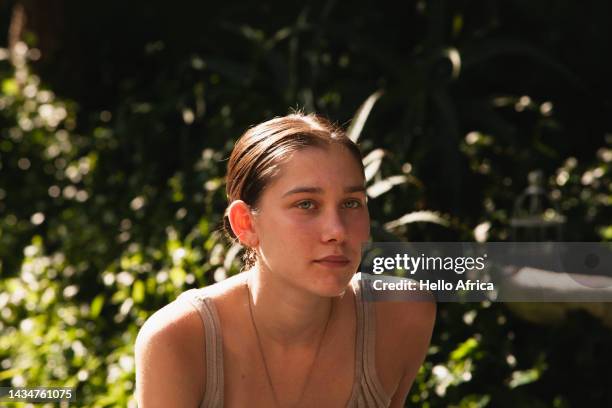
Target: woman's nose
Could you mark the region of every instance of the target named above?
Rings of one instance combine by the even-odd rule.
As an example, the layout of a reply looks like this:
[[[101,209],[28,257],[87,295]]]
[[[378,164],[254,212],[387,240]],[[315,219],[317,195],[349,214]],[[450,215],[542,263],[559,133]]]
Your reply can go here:
[[[333,209],[326,213],[322,220],[322,240],[325,242],[334,241],[339,242],[343,242],[346,238],[346,229],[345,220],[340,209]]]

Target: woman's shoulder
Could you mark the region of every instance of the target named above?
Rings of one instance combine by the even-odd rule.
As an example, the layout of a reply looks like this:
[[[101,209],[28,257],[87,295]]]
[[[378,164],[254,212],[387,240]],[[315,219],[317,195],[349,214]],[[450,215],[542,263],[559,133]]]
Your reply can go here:
[[[372,302],[375,313],[378,331],[383,332],[387,332],[396,337],[407,332],[415,333],[421,333],[426,335],[432,330],[436,314],[436,303],[432,294],[427,291],[412,291],[411,296],[399,301],[366,300],[364,294],[361,295],[362,301]],[[356,290],[362,291],[360,281],[364,279],[368,280],[373,278],[367,274],[359,273],[353,277],[351,283]]]
[[[383,326],[391,328],[396,331],[409,331],[415,334],[415,331],[419,333],[423,331],[427,334],[432,330],[436,314],[436,302],[425,294],[418,300],[386,302],[375,302],[377,319]]]
[[[183,296],[189,296],[192,292],[192,294],[210,298],[216,301],[224,301],[236,295],[236,292],[240,291],[246,282],[247,272],[242,272],[227,278],[221,281],[211,285],[209,285],[199,289],[195,289],[183,293]]]
[[[437,306],[435,300],[425,292],[418,300],[386,302],[374,302],[378,337],[383,339],[386,344],[390,344],[397,343],[397,346],[404,348],[410,344],[407,351],[411,354],[411,350],[413,351],[418,350],[419,354],[425,351],[430,341],[436,317]],[[407,357],[410,361],[414,356]]]
[[[197,311],[186,302],[175,300],[157,311],[147,319],[138,334],[135,345],[137,392],[137,398],[140,405],[163,406],[164,399],[173,404],[180,400],[182,405],[196,405],[202,398],[204,387],[204,372],[205,362],[202,350],[204,342],[204,329]]]
[[[393,403],[402,404],[416,374],[423,361],[430,343],[436,315],[436,302],[427,300],[420,300],[412,301],[374,302],[376,321],[376,354],[377,368],[382,382],[388,386],[387,393],[393,397]]]
[[[244,286],[246,279],[246,273],[239,273],[214,284],[197,289],[192,289],[185,292],[180,295],[177,301],[187,301],[183,303],[190,303],[195,309],[200,310],[204,308],[204,299],[208,299],[207,305],[208,309],[212,309],[213,314],[226,324],[232,315],[234,310],[239,307],[240,301],[244,299]]]
[[[179,295],[176,299],[163,307],[150,316],[139,331],[138,338],[140,342],[157,338],[166,338],[176,343],[190,341],[194,338],[204,339],[204,327],[199,316],[198,308],[188,300],[209,298],[218,303],[232,298],[232,294],[239,288],[245,278],[239,274],[226,279],[220,282],[200,288],[187,290]]]

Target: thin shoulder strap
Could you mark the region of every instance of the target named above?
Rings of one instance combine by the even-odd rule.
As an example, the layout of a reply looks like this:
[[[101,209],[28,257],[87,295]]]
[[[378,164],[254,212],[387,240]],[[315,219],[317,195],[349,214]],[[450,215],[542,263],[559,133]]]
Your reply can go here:
[[[390,399],[386,394],[379,380],[376,369],[376,326],[375,305],[370,301],[364,301],[363,287],[360,275],[359,279],[353,279],[352,283],[355,290],[357,326],[356,361],[356,373],[360,376],[358,380],[362,389],[358,399],[362,401],[356,401],[358,406],[375,407],[387,407],[390,403]]]
[[[364,336],[365,332],[364,327],[364,315],[363,304],[361,296],[361,287],[359,279],[354,278],[351,282],[354,291],[355,297],[356,321],[355,359],[355,382],[353,383],[359,384],[363,375],[363,364],[364,342],[365,344]]]
[[[223,353],[221,327],[217,311],[212,299],[206,296],[201,289],[192,289],[182,294],[179,298],[185,298],[199,313],[204,326],[205,338],[206,381],[203,401],[200,408],[209,408],[223,406],[224,377],[223,366]]]

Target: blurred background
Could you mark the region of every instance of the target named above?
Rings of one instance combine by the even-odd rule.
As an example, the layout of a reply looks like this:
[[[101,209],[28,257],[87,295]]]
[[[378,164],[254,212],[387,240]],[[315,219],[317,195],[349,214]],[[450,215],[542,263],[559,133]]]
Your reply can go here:
[[[144,320],[187,288],[209,285],[241,270],[240,253],[218,231],[225,205],[224,174],[233,142],[251,125],[297,109],[320,113],[350,129],[365,154],[374,241],[505,241],[517,236],[517,218],[531,216],[530,231],[544,238],[552,225],[557,239],[568,241],[611,241],[612,73],[612,5],[609,1],[527,0],[368,2],[315,1],[298,3],[270,0],[247,2],[8,0],[0,4],[0,192],[0,386],[76,386],[79,407],[135,406],[133,343]],[[410,407],[612,407],[609,368],[612,364],[612,310],[608,304],[505,304],[485,303],[441,304],[430,351],[408,397]],[[539,203],[522,212],[516,206],[534,199]],[[529,172],[541,171],[527,191]]]

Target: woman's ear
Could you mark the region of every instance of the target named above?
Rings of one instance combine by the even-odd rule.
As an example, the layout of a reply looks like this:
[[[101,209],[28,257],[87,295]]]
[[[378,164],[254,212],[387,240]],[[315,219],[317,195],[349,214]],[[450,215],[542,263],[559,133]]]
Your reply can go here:
[[[259,241],[253,223],[253,215],[249,206],[243,200],[234,200],[228,208],[227,213],[232,230],[240,242],[242,244],[249,247],[253,247],[257,245]]]

